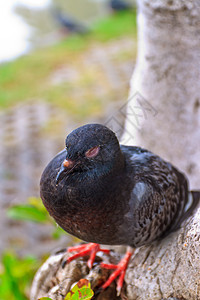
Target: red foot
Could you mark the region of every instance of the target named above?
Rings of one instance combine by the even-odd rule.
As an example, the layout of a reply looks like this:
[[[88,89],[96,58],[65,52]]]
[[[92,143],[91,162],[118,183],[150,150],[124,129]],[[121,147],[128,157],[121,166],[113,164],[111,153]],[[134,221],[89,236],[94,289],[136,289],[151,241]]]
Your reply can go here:
[[[67,263],[68,263],[77,258],[80,257],[89,255],[90,257],[87,263],[88,267],[91,269],[93,265],[97,252],[101,251],[102,252],[109,254],[110,252],[110,250],[106,249],[101,249],[99,244],[92,243],[86,244],[85,244],[77,246],[71,247],[68,248],[67,252],[72,252],[76,251],[79,252],[73,255],[67,259]]]
[[[105,289],[119,276],[117,283],[117,293],[119,296],[123,285],[124,278],[129,261],[133,253],[133,249],[132,251],[127,251],[125,255],[121,260],[118,265],[101,263],[101,267],[108,269],[115,269],[115,270],[110,276],[107,281],[103,284],[101,288]],[[105,249],[101,249],[99,244],[91,243],[87,243],[89,244],[85,244],[68,248],[67,252],[72,252],[76,251],[77,253],[68,258],[64,263],[68,263],[77,258],[80,257],[89,255],[90,256],[88,261],[87,264],[90,269],[92,268],[97,252],[103,252],[109,255],[110,251],[111,250]]]
[[[133,253],[134,252],[127,251],[126,254],[121,260],[118,265],[108,264],[101,263],[101,265],[103,268],[110,269],[115,269],[115,270],[110,276],[107,281],[103,284],[102,289],[106,289],[112,282],[113,281],[119,276],[119,278],[117,282],[117,294],[119,297],[122,288],[125,274],[129,261]]]

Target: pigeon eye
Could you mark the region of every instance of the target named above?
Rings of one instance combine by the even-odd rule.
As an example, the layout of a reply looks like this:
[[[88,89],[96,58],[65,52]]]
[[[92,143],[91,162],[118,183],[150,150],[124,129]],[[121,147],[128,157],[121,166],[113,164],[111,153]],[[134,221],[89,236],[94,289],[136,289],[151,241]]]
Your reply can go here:
[[[100,146],[95,146],[97,147],[94,147],[85,152],[85,156],[88,158],[91,158],[96,157],[99,152],[100,148]]]

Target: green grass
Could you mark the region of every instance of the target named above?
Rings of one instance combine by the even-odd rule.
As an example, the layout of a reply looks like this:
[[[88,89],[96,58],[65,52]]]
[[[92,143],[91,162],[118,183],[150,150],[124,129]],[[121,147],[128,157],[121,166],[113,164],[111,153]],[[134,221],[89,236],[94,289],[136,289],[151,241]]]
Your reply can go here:
[[[127,13],[115,14],[107,17],[97,22],[93,27],[90,34],[82,36],[75,35],[63,40],[52,46],[37,50],[26,56],[21,57],[11,62],[0,65],[0,109],[6,109],[18,103],[31,99],[42,99],[56,104],[66,110],[76,113],[85,113],[81,110],[77,108],[79,101],[76,104],[73,97],[69,92],[76,88],[71,82],[62,86],[51,86],[48,81],[50,74],[64,65],[68,65],[80,71],[84,85],[84,80],[88,75],[86,68],[81,67],[82,60],[82,56],[87,53],[88,49],[98,44],[103,45],[108,42],[119,38],[132,36],[133,39],[136,39],[136,11]],[[92,115],[96,109],[102,106],[101,100],[97,99],[88,115]],[[88,107],[91,102],[92,96],[92,91],[90,95],[82,95],[89,97],[85,101],[84,105]],[[92,75],[94,81],[96,74]]]
[[[29,256],[23,258],[19,258],[16,254],[9,252],[3,254],[2,258],[2,262],[0,272],[0,300],[29,300],[29,291],[31,282],[34,274],[40,265],[42,263],[37,259],[35,257]]]
[[[100,41],[107,41],[112,39],[121,38],[119,37],[130,35],[134,37],[136,36],[136,11],[131,11],[133,12],[123,12],[116,14],[113,15],[104,19],[100,22],[96,24],[94,28],[95,38]]]

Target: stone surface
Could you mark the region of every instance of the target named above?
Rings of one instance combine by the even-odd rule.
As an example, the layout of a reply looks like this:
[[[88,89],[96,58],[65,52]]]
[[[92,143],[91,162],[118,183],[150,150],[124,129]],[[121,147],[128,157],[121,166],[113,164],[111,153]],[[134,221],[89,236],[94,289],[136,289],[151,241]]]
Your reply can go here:
[[[72,254],[67,254],[65,250],[60,252],[51,256],[43,265],[38,271],[34,279],[32,286],[30,298],[31,300],[35,300],[41,297],[48,297],[59,300],[63,300],[73,284],[82,278],[88,279],[91,283],[91,288],[95,291],[106,279],[110,273],[110,271],[100,268],[99,263],[103,260],[107,263],[115,263],[119,260],[119,256],[112,251],[110,256],[104,255],[97,256],[95,264],[91,271],[87,266],[87,259],[88,257],[75,260],[68,264],[62,269],[62,264],[65,259]],[[114,282],[107,290],[102,293],[98,294],[94,299],[103,300],[118,300],[122,298],[116,296],[115,286]]]

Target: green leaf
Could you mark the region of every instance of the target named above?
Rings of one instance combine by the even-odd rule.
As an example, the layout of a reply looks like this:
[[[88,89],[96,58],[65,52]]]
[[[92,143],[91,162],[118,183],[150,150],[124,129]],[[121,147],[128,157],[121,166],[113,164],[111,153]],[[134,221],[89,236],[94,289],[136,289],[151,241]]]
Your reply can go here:
[[[40,210],[36,207],[32,205],[15,205],[8,209],[7,213],[10,218],[18,220],[23,220],[36,222],[43,223],[49,222],[49,217],[45,211]]]
[[[89,300],[93,297],[94,293],[91,288],[90,282],[86,279],[80,279],[77,284],[76,283],[67,295],[66,294],[65,300]]]
[[[39,300],[53,300],[51,298],[47,297],[43,297],[41,298],[37,299]]]
[[[33,197],[29,197],[28,200],[28,204],[29,204],[35,207],[39,210],[45,212],[47,214],[48,214],[46,209],[45,206],[44,206],[42,201],[41,198]]]

